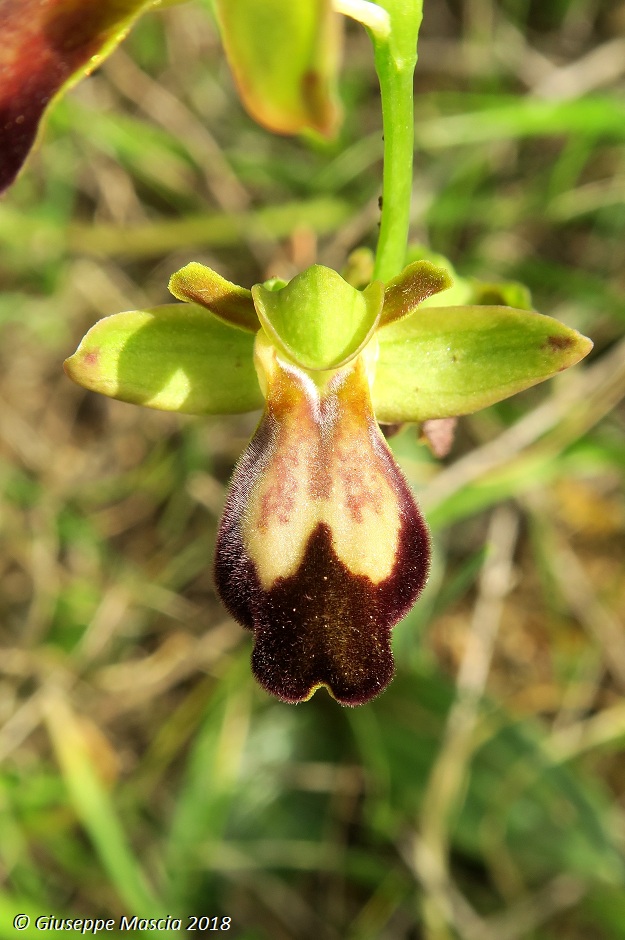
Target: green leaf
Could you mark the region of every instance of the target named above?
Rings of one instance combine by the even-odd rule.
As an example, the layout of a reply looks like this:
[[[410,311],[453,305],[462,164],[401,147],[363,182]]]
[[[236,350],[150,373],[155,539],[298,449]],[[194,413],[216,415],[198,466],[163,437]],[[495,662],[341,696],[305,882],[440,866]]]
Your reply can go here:
[[[254,333],[258,332],[260,326],[253,302],[251,292],[228,281],[208,267],[196,262],[191,262],[171,276],[169,283],[169,290],[177,299],[198,304],[208,309],[218,318],[228,324]]]
[[[330,137],[335,133],[340,117],[336,94],[336,76],[339,58],[339,22],[329,0],[217,0],[216,6],[224,47],[244,105],[255,120],[276,133],[294,134],[310,128]]]
[[[253,335],[227,326],[201,307],[191,304],[170,304],[147,310],[121,313],[101,320],[88,332],[73,356],[66,360],[65,369],[70,378],[86,388],[121,400],[160,409],[195,414],[227,414],[247,412],[264,406],[253,362]]]
[[[76,83],[83,75],[92,72],[124,37],[137,17],[154,4],[153,0],[29,0],[0,0],[0,20],[2,35],[0,47],[0,192],[13,182],[35,140],[41,118],[50,102]]]
[[[255,306],[262,324],[271,341],[286,353],[288,357],[304,368],[314,370],[328,370],[338,368],[356,356],[370,338],[378,322],[382,308],[384,292],[383,285],[376,280],[362,292],[352,287],[335,271],[320,265],[314,265],[292,279],[282,290],[267,290],[263,285],[255,285],[252,290]]]
[[[190,898],[202,892],[202,879],[210,860],[216,863],[220,855],[221,840],[230,840],[229,823],[250,780],[243,761],[250,758],[246,748],[254,723],[250,720],[251,694],[248,655],[244,650],[243,655],[233,655],[229,665],[225,666],[206,701],[201,725],[192,743],[173,809],[168,840],[165,851],[169,904],[182,911],[188,904]],[[211,786],[206,786],[206,767],[211,767]]]
[[[415,421],[466,414],[485,407],[542,381],[578,362],[593,348],[591,341],[554,319],[537,313],[499,306],[422,307],[407,319],[383,328],[378,332],[379,354],[372,394],[376,417],[382,422]]]
[[[98,775],[90,749],[89,725],[80,721],[60,694],[52,693],[46,701],[46,718],[52,742],[74,810],[89,835],[104,868],[125,904],[134,912],[144,917],[165,917],[166,909],[152,889],[137,859],[131,850],[122,822],[106,789]]]

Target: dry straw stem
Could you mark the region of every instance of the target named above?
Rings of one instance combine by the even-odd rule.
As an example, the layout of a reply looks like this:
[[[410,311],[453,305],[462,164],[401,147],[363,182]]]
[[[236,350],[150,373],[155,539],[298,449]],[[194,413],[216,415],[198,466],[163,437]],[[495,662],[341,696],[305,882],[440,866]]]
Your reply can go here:
[[[554,100],[576,99],[603,86],[609,85],[621,78],[625,72],[625,38],[616,37],[593,49],[573,62],[560,67],[555,67],[545,76],[533,85],[532,91],[538,97]]]
[[[121,48],[107,63],[105,68],[107,77],[116,90],[131,102],[135,103],[152,122],[162,127],[183,144],[185,149],[201,170],[206,188],[218,207],[225,213],[244,213],[249,211],[252,200],[250,194],[232,168],[220,144],[204,123],[172,92],[150,76],[133,61]],[[272,232],[268,229],[262,230],[262,222],[259,229],[241,230],[241,238],[261,266],[265,266],[269,260],[269,246],[272,241]]]
[[[485,686],[505,595],[510,587],[512,557],[519,518],[505,505],[493,513],[489,540],[495,547],[484,568],[465,655],[459,672],[457,698],[449,717],[444,742],[430,779],[423,803],[421,833],[415,837],[409,859],[426,893],[424,910],[429,940],[448,940],[455,931],[466,940],[516,940],[558,911],[578,903],[586,889],[581,879],[558,877],[542,891],[509,908],[505,914],[487,919],[480,918],[454,885],[448,866],[450,822],[462,795],[479,719],[479,702]],[[555,395],[505,432],[444,471],[434,481],[423,501],[430,510],[473,481],[486,479],[514,461],[535,453],[556,454],[567,444],[575,440],[615,407],[625,393],[625,341],[586,371],[558,389]],[[622,683],[624,662],[614,639],[622,633],[619,623],[597,602],[581,564],[563,539],[557,546],[560,553],[555,570],[569,604],[599,643],[607,663],[617,680]],[[572,748],[575,742],[623,733],[623,714],[615,712],[607,721],[592,728],[587,739],[582,726],[562,737],[554,736],[555,756]]]
[[[106,76],[118,92],[137,106],[155,124],[162,127],[183,144],[185,149],[201,169],[205,185],[218,206],[226,212],[241,212],[249,208],[251,201],[250,194],[234,172],[215,137],[191,110],[172,92],[150,76],[134,62],[124,50],[120,49],[105,65]]]
[[[178,632],[168,636],[152,654],[132,661],[103,667],[94,674],[93,684],[111,697],[107,701],[109,717],[140,709],[157,696],[161,696],[181,682],[202,670],[211,673],[219,666],[229,662],[228,655],[240,640],[238,627],[230,620],[223,620],[203,636],[197,639],[185,632]]]
[[[455,931],[466,940],[515,940],[554,914],[578,902],[586,890],[583,880],[558,877],[541,892],[518,903],[500,916],[484,919],[477,914],[454,885],[448,868],[449,823],[462,795],[479,719],[479,701],[485,686],[503,602],[510,585],[511,561],[519,519],[504,505],[492,515],[490,537],[496,549],[485,564],[465,655],[458,676],[458,695],[450,714],[443,745],[429,782],[423,804],[421,831],[415,838],[411,854],[412,865],[426,892],[425,913],[429,940],[448,940]],[[430,511],[470,483],[488,478],[514,461],[536,453],[555,454],[584,433],[615,407],[625,393],[625,341],[582,374],[576,375],[551,398],[499,436],[442,472],[433,482],[423,501]],[[564,539],[558,543],[559,557],[554,569],[570,605],[601,646],[606,662],[618,681],[622,682],[624,664],[614,639],[623,632],[615,619],[595,599],[584,570]],[[591,730],[590,739],[621,733],[624,719],[620,712]],[[585,738],[582,726],[577,731],[554,737],[556,756]]]
[[[425,891],[424,916],[427,940],[451,940],[456,934],[465,940],[520,940],[555,914],[576,904],[584,895],[586,887],[583,879],[559,875],[540,890],[510,906],[504,913],[484,918],[477,913],[455,885],[449,869],[450,828],[468,777],[470,760],[478,737],[480,702],[484,693],[506,596],[513,584],[513,556],[519,530],[519,515],[510,506],[502,505],[492,514],[488,540],[491,550],[483,569],[466,648],[457,679],[457,698],[450,712],[441,750],[430,776],[422,807],[420,833],[415,836],[406,857]]]
[[[625,702],[620,702],[614,706],[607,708],[587,719],[573,723],[554,732],[544,744],[544,750],[550,760],[556,763],[563,763],[573,759],[593,749],[609,745],[613,746],[619,741],[625,738]]]
[[[551,550],[549,564],[558,586],[570,609],[598,646],[608,669],[621,692],[625,691],[625,648],[622,641],[625,630],[625,623],[599,601],[584,567],[579,558],[564,536],[552,528],[549,534]],[[526,494],[522,501],[538,518],[544,518],[550,502],[544,490]]]
[[[420,831],[414,842],[412,865],[425,890],[424,915],[430,940],[445,937],[445,924],[461,922],[470,936],[478,936],[483,926],[480,919],[453,889],[448,868],[448,858],[452,819],[466,783],[479,715],[479,708],[487,680],[505,599],[512,583],[512,560],[518,534],[518,513],[506,504],[493,511],[487,541],[490,548],[480,579],[479,591],[472,618],[465,651],[457,679],[457,697],[450,711],[442,744],[429,778],[422,805]]]
[[[43,714],[43,694],[41,690],[27,698],[14,712],[13,712],[0,729],[0,762],[4,762],[14,751],[18,749],[40,724]]]

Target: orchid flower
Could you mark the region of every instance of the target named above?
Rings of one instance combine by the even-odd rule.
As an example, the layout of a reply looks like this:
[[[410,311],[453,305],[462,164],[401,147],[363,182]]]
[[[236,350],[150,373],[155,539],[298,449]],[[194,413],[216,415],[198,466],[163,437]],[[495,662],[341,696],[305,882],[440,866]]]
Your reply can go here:
[[[422,9],[422,0],[213,0],[221,36],[243,102],[258,122],[279,133],[334,133],[341,115],[335,91],[340,48],[338,11],[363,23],[372,40],[381,93],[384,133],[383,207],[377,253],[369,282],[361,291],[330,269],[316,264],[287,282],[274,280],[243,289],[196,262],[173,274],[169,288],[181,303],[113,315],[94,325],[65,365],[68,375],[85,388],[151,407],[197,414],[230,414],[263,409],[258,428],[235,470],[218,535],[215,562],[216,586],[225,605],[239,622],[254,633],[253,670],[262,687],[287,702],[305,701],[323,686],[343,705],[365,703],[387,686],[394,672],[390,641],[392,627],[413,606],[427,579],[430,549],[427,528],[408,485],[382,435],[378,422],[427,424],[474,411],[536,383],[577,362],[591,349],[590,341],[549,317],[503,304],[427,307],[427,300],[451,287],[447,269],[422,259],[401,269],[409,230],[413,143],[412,81]],[[47,105],[105,58],[141,13],[159,4],[153,0],[0,0],[0,191],[14,180],[33,142]]]
[[[360,291],[331,269],[316,264],[288,282],[273,280],[245,290],[198,263],[189,264],[170,278],[170,291],[184,303],[114,315],[97,322],[65,365],[68,375],[85,388],[151,407],[197,414],[238,413],[263,407],[261,420],[234,473],[219,530],[215,560],[216,585],[223,602],[237,621],[254,633],[253,671],[261,686],[287,703],[306,701],[322,686],[341,704],[356,705],[370,700],[387,686],[395,672],[390,642],[392,626],[413,606],[427,579],[430,552],[428,531],[414,497],[379,428],[378,421],[419,423],[472,412],[547,378],[581,359],[592,345],[589,340],[548,316],[504,306],[420,306],[424,300],[452,286],[446,269],[428,261],[416,261],[385,285],[376,280]]]

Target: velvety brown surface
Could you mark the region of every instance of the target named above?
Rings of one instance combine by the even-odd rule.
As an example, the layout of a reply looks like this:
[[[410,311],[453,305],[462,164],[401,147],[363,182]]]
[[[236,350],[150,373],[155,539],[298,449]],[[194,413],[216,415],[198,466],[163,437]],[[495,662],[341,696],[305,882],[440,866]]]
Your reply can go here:
[[[301,564],[292,576],[279,578],[271,588],[264,592],[241,536],[241,521],[258,475],[258,468],[276,430],[270,417],[265,416],[235,472],[218,537],[215,565],[215,577],[220,596],[232,615],[243,625],[256,633],[252,664],[257,679],[266,690],[288,702],[305,701],[319,685],[326,685],[337,700],[345,705],[358,705],[376,696],[390,682],[394,671],[390,642],[390,629],[411,607],[425,583],[429,565],[429,539],[425,525],[408,486],[379,432],[371,436],[377,456],[384,461],[396,494],[401,523],[397,551],[391,575],[376,585],[369,578],[353,574],[334,552],[330,527],[320,523],[309,537]]]

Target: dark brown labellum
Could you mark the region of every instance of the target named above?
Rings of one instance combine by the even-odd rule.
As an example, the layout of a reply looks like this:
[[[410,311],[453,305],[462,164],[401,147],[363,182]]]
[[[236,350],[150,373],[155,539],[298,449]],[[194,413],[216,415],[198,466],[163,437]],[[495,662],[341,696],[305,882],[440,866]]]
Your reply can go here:
[[[426,581],[429,563],[428,532],[409,488],[376,423],[370,403],[368,382],[362,357],[330,375],[325,382],[280,359],[271,345],[261,343],[257,357],[266,388],[266,409],[256,433],[236,469],[219,531],[215,568],[218,590],[229,611],[242,625],[254,631],[253,671],[263,687],[286,702],[306,701],[322,685],[342,704],[355,705],[368,701],[386,687],[395,672],[390,644],[390,628],[410,609]]]

